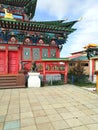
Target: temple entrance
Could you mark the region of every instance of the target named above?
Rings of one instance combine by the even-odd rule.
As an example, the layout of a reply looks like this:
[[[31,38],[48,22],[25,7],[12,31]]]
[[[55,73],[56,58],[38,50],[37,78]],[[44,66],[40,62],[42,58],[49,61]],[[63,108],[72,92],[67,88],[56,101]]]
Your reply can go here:
[[[9,51],[8,54],[8,73],[13,74],[17,74],[18,72],[18,51]]]
[[[5,59],[6,55],[6,52],[4,51],[0,51],[0,74],[4,74],[6,70],[6,57]]]

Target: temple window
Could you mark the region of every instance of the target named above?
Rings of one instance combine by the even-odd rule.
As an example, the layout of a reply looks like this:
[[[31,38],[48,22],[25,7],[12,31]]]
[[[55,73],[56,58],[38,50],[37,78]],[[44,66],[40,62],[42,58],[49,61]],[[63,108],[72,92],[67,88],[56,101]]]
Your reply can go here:
[[[47,58],[48,56],[48,49],[42,49],[42,58]]]
[[[50,56],[51,58],[56,57],[56,50],[55,49],[51,49],[50,52]]]
[[[32,53],[33,56],[32,57],[33,60],[40,60],[40,49],[38,48],[33,48]]]
[[[31,59],[30,54],[30,48],[23,48],[23,60],[30,60]]]

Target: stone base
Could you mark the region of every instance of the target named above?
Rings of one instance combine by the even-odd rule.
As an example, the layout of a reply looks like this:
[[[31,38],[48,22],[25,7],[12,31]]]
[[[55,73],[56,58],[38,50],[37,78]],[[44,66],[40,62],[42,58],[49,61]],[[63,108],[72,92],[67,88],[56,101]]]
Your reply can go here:
[[[25,75],[21,73],[22,74],[18,74],[17,77],[17,78],[16,82],[17,86],[22,86],[20,85],[25,86]]]
[[[28,80],[28,86],[29,88],[34,87],[41,87],[41,82],[39,77],[40,73],[32,72],[28,72],[28,77],[29,75]]]

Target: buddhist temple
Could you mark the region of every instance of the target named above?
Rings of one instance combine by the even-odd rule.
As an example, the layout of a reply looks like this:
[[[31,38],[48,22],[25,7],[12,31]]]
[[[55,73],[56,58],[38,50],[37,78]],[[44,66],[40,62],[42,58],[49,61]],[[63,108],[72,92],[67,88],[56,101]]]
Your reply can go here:
[[[31,66],[33,62],[36,62],[37,67],[37,71],[42,75],[44,83],[46,80],[46,75],[53,74],[63,74],[65,83],[67,82],[68,61],[70,59],[66,58],[60,58],[60,51],[62,50],[63,46],[66,42],[68,35],[77,30],[71,27],[79,20],[77,20],[69,22],[64,21],[66,20],[46,21],[33,21],[33,18],[35,14],[37,2],[37,0],[0,0],[0,83],[0,87],[10,86],[20,86],[24,85],[24,79],[23,77],[31,70]],[[10,83],[6,80],[6,86],[5,84],[4,76],[5,78],[6,79],[14,80],[14,82]]]

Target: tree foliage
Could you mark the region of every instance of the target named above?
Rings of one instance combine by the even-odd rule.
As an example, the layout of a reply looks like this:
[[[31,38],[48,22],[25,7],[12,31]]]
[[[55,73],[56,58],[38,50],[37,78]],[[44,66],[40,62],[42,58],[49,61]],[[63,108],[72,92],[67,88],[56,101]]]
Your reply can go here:
[[[84,74],[84,66],[83,66],[81,61],[77,61],[74,66],[70,69],[70,74],[74,75],[78,75],[79,76]]]

